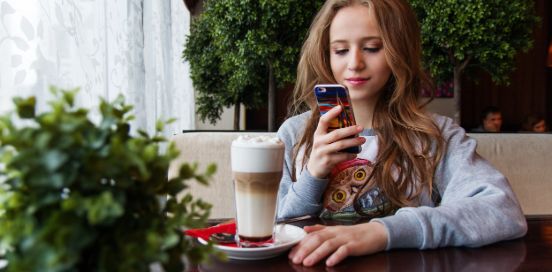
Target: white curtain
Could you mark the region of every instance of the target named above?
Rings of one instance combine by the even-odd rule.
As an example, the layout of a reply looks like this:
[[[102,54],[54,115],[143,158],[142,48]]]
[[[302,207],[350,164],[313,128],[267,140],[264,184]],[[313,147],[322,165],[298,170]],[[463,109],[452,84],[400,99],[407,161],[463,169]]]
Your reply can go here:
[[[133,123],[133,129],[140,128],[153,133],[157,119],[177,118],[176,122],[165,128],[164,135],[169,136],[182,130],[194,128],[194,100],[188,65],[182,61],[181,54],[186,36],[189,32],[190,15],[182,0],[0,0],[0,113],[13,109],[11,97],[36,95],[39,101],[39,110],[44,110],[51,96],[48,90],[50,85],[66,88],[81,87],[76,104],[89,108],[97,106],[100,96],[111,101],[119,94],[123,94],[127,103],[133,105],[136,119]]]

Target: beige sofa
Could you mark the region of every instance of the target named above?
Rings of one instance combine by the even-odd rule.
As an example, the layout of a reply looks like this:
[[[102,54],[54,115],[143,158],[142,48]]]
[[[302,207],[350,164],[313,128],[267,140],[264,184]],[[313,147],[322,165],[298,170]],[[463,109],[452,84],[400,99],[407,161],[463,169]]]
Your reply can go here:
[[[471,134],[478,142],[477,151],[486,158],[508,178],[521,204],[523,210],[526,215],[552,214],[552,164],[550,160],[552,156],[552,134],[484,134]],[[210,163],[216,163],[217,171],[213,179],[208,187],[192,182],[191,187],[194,196],[199,197],[213,204],[210,218],[227,218],[234,217],[234,199],[230,165],[230,145],[232,140],[238,137],[242,133],[236,132],[189,132],[175,136],[171,139],[181,151],[180,156],[173,161],[169,170],[169,177],[175,176],[181,162],[198,162],[201,171]],[[270,133],[255,133],[260,134],[275,135]]]

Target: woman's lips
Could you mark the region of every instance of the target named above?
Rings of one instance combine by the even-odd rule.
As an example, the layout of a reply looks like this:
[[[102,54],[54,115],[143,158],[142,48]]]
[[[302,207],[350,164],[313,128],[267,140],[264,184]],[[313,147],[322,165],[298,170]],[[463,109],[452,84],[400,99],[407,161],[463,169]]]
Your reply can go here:
[[[347,78],[346,81],[352,85],[355,86],[362,85],[366,83],[369,79],[370,78],[364,78],[357,77],[353,78]]]

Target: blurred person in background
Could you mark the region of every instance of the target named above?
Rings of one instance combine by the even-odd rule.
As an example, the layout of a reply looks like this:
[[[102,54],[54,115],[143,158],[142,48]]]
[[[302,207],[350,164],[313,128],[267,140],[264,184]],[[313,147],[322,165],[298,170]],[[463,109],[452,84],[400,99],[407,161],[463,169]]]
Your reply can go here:
[[[472,132],[501,132],[502,120],[502,116],[501,112],[499,108],[495,106],[489,106],[482,111],[480,118],[481,122],[480,126],[472,130]]]
[[[522,125],[522,131],[525,132],[536,132],[540,133],[548,131],[547,130],[547,124],[545,119],[543,115],[537,114],[531,114],[526,117],[525,120]]]

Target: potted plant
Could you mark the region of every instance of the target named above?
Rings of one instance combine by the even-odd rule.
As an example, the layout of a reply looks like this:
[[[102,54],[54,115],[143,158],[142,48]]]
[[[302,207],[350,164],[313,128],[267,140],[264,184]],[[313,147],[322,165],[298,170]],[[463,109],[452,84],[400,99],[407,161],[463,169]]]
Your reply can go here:
[[[268,102],[268,123],[269,131],[275,131],[275,98],[277,89],[295,81],[296,68],[300,50],[312,19],[323,2],[319,0],[293,1],[288,0],[274,1],[270,0],[252,1],[219,0],[205,2],[204,12],[192,22],[190,34],[187,38],[183,56],[190,64],[192,81],[197,92],[197,111],[202,121],[208,120],[214,124],[219,119],[224,107],[234,106],[234,129],[239,130],[240,104],[255,110]]]
[[[205,184],[216,169],[213,165],[200,175],[195,165],[183,164],[177,177],[167,181],[167,171],[170,161],[179,154],[173,145],[167,145],[164,153],[162,148],[166,141],[160,134],[166,122],[158,122],[156,133],[152,137],[142,130],[132,136],[129,121],[133,118],[129,114],[132,107],[125,104],[122,97],[110,102],[102,100],[99,106],[99,122],[93,122],[88,116],[89,110],[73,107],[76,90],[68,91],[51,88],[57,99],[51,102],[51,110],[40,114],[35,113],[35,97],[14,99],[18,116],[4,115],[0,119],[0,245],[8,262],[7,271],[149,271],[151,264],[159,264],[167,271],[184,271],[186,255],[190,261],[202,261],[211,250],[210,246],[197,245],[182,234],[182,229],[203,226],[209,214],[210,205],[187,194],[183,199],[177,199],[176,194],[187,188],[186,181],[193,179]]]

